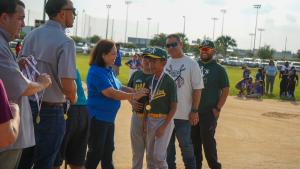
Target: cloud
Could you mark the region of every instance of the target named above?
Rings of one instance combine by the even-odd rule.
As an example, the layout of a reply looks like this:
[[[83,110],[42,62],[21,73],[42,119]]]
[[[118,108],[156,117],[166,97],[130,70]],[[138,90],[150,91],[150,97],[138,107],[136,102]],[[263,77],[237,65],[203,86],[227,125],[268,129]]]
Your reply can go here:
[[[286,16],[287,21],[291,23],[296,23],[297,21],[296,17],[292,15],[288,14]]]
[[[216,6],[222,6],[226,4],[225,1],[226,0],[204,0],[203,2],[206,4]]]

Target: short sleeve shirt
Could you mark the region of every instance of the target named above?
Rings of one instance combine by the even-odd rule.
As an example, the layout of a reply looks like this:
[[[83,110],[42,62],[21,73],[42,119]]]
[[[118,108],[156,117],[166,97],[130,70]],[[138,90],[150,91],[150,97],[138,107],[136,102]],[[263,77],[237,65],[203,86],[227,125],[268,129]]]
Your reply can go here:
[[[199,66],[196,61],[186,56],[181,57],[183,58],[172,59],[174,58],[169,58],[166,65],[165,66],[165,72],[170,75],[175,82],[177,87],[177,93],[178,101],[177,108],[176,112],[174,116],[175,119],[179,119],[188,120],[189,118],[189,113],[191,112],[192,104],[192,94],[193,90],[197,89],[201,89],[204,88],[202,74],[201,74]]]
[[[82,84],[81,77],[79,71],[80,70],[75,71],[77,72],[77,77],[75,83],[76,81],[77,89],[77,94],[78,98],[76,104],[77,105],[85,105],[87,104],[87,100],[85,94]]]
[[[52,83],[44,92],[43,101],[48,102],[65,102],[66,100],[62,90],[62,86],[60,80],[62,78],[76,79],[76,65],[75,60],[76,52],[75,45],[74,41],[70,38],[66,36],[64,28],[57,22],[50,20],[47,23],[35,29],[28,34],[24,40],[24,45],[22,51],[22,55],[27,56],[32,55],[37,61],[37,70],[41,73],[46,73],[50,75]]]
[[[152,75],[153,74],[146,74],[142,71],[136,71],[131,77],[128,83],[128,87],[134,88],[137,92],[138,91],[144,88],[149,88],[148,83],[149,79],[151,79]],[[144,111],[145,105],[148,101],[148,96],[146,96],[138,100],[138,102],[143,104],[143,108],[136,110],[139,113],[143,113]]]
[[[102,90],[103,91],[109,88],[113,88],[116,90],[120,90],[122,86],[121,85],[120,81],[116,78],[111,68],[105,68],[94,65],[91,65],[90,69],[89,69],[87,77],[88,97],[88,107],[90,115],[98,120],[100,120],[108,122],[114,122],[121,103],[120,100],[116,100],[111,98],[109,98],[102,94]]]
[[[121,64],[122,57],[122,54],[119,50],[117,53],[117,54],[114,64],[115,66],[119,67],[123,64]]]
[[[157,82],[153,83],[153,87],[152,84],[152,80],[154,81],[154,79],[152,78],[148,80],[149,88],[153,90],[157,84],[157,89],[155,93],[154,94],[153,99],[150,99],[150,103],[151,109],[149,113],[158,114],[168,114],[171,109],[171,104],[173,103],[177,103],[177,87],[174,81],[169,75],[165,73],[160,82]]]
[[[7,96],[4,88],[2,80],[0,78],[0,124],[4,123],[8,121],[13,118],[11,110],[9,106],[9,104]]]
[[[201,99],[199,107],[199,113],[201,114],[210,113],[212,109],[216,106],[218,102],[223,88],[229,87],[229,82],[227,74],[225,69],[214,60],[211,61],[207,63],[205,63],[198,61],[198,63],[201,71],[203,75],[203,79],[205,87],[202,91],[201,95]]]
[[[7,95],[9,101],[16,103],[19,107],[20,111],[20,125],[19,134],[17,139],[15,143],[8,147],[4,149],[0,149],[0,152],[7,150],[16,149],[20,149],[30,147],[35,145],[35,139],[33,125],[32,115],[29,103],[28,97],[22,96],[23,92],[28,88],[29,80],[22,74],[16,61],[16,59],[13,53],[10,49],[8,44],[9,38],[8,33],[4,30],[0,28],[0,79],[2,79]]]

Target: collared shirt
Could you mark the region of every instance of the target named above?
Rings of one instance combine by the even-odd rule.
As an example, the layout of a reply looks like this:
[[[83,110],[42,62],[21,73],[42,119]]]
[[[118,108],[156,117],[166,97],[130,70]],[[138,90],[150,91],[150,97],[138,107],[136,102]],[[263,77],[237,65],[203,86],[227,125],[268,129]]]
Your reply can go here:
[[[102,94],[102,91],[112,87],[116,90],[120,90],[122,86],[120,82],[115,76],[111,68],[105,68],[94,65],[91,65],[87,76],[88,98],[88,107],[90,115],[98,120],[109,122],[113,123],[116,117],[116,115],[120,107],[120,100],[116,100],[111,98],[109,98]]]
[[[53,84],[46,89],[43,97],[43,101],[55,103],[65,102],[66,100],[62,90],[62,86],[60,80],[62,78],[76,79],[76,65],[75,60],[76,52],[75,45],[74,41],[65,34],[65,29],[59,23],[52,20],[48,20],[46,24],[39,27],[30,32],[26,37],[24,41],[24,45],[22,51],[22,55],[28,56],[32,55],[37,61],[37,68],[40,73],[46,73],[50,75]]]
[[[32,115],[28,99],[28,97],[22,96],[23,92],[28,88],[29,80],[25,77],[24,77],[20,70],[15,57],[12,51],[10,50],[8,42],[9,42],[9,34],[4,30],[0,28],[0,78],[2,79],[8,98],[8,100],[17,104],[18,104],[20,111],[20,123],[19,134],[17,139],[15,143],[8,147],[4,149],[0,149],[0,152],[5,150],[18,149],[26,148],[35,145],[35,138],[34,134],[33,125]]]

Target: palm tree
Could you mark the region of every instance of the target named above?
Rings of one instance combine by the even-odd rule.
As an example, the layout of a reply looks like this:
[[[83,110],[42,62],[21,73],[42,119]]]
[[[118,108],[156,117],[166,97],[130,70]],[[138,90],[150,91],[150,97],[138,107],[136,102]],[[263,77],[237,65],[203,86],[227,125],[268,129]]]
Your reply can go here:
[[[217,52],[222,54],[225,58],[226,57],[228,48],[230,48],[237,47],[237,43],[236,43],[235,39],[231,38],[233,37],[227,36],[220,36],[222,37],[218,37],[215,42]]]

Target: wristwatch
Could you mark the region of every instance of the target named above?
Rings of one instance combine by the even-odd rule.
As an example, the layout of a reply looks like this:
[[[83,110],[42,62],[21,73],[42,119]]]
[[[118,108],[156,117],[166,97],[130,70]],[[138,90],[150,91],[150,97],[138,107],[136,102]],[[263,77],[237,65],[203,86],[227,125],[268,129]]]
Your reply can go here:
[[[198,109],[192,108],[191,111],[193,113],[198,113]]]

